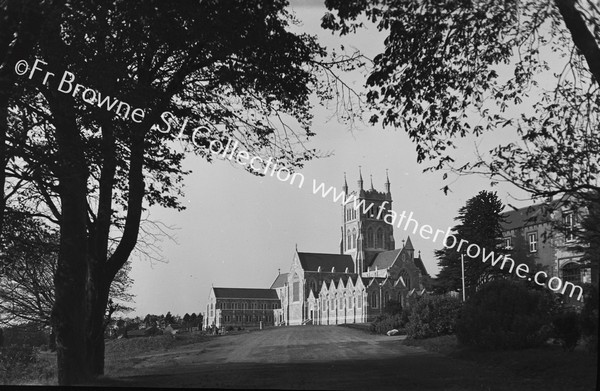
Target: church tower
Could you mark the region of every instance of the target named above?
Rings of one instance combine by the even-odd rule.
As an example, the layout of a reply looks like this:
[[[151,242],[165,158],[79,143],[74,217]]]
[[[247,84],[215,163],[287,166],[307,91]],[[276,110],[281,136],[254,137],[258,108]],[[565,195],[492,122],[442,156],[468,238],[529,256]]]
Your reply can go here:
[[[347,196],[346,201],[342,206],[342,236],[340,253],[351,255],[354,261],[356,273],[362,273],[370,265],[377,253],[395,249],[395,244],[393,234],[393,226],[385,222],[384,218],[392,208],[392,202],[389,178],[386,171],[386,181],[383,193],[375,190],[371,176],[370,189],[365,190],[361,170],[359,166],[359,178],[356,191],[349,192],[345,175],[343,189]]]

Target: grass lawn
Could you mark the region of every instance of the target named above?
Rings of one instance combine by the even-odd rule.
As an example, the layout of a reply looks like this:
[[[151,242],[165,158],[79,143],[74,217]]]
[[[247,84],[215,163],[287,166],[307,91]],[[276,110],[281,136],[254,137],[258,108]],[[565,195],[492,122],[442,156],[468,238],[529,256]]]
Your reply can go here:
[[[584,347],[578,347],[572,352],[564,351],[561,346],[548,344],[543,347],[519,350],[497,351],[483,351],[461,347],[458,343],[455,336],[445,336],[421,340],[406,340],[401,343],[463,360],[473,361],[486,366],[504,368],[515,376],[523,379],[523,383],[531,385],[539,384],[540,389],[573,390],[595,390],[597,382],[597,365],[598,357],[596,352],[588,352]]]
[[[193,333],[187,333],[172,335],[162,335],[146,337],[128,338],[106,340],[105,345],[105,373],[118,372],[121,367],[127,366],[127,362],[134,357],[141,354],[162,351],[166,351],[181,346],[202,342],[215,337],[195,332]]]

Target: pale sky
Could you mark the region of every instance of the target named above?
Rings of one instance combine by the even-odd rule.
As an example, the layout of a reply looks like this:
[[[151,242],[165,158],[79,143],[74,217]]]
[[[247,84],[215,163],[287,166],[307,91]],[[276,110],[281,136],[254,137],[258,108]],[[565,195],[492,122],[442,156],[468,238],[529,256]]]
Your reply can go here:
[[[445,230],[455,225],[454,218],[461,207],[481,190],[495,190],[504,203],[523,206],[527,203],[515,200],[514,196],[524,199],[525,195],[509,185],[502,184],[491,188],[488,179],[476,176],[460,177],[451,186],[452,192],[444,196],[442,173],[421,173],[425,166],[416,164],[415,147],[404,132],[367,125],[353,131],[337,121],[331,109],[316,105],[314,112],[313,128],[317,134],[306,146],[334,153],[331,157],[308,162],[301,171],[306,180],[302,190],[271,177],[255,177],[229,161],[216,161],[210,164],[191,154],[184,163],[184,168],[193,170],[185,179],[185,211],[181,212],[152,207],[150,219],[178,228],[170,232],[178,242],[166,239],[161,243],[164,263],[133,258],[131,276],[134,280],[135,310],[127,316],[170,313],[180,315],[204,312],[211,286],[269,288],[280,268],[283,273],[289,271],[296,246],[300,252],[339,253],[341,213],[341,206],[312,193],[312,180],[341,188],[345,171],[350,189],[356,189],[360,164],[366,188],[370,188],[370,174],[376,189],[382,191],[385,180],[385,169],[389,170],[394,211],[411,213],[419,223]],[[320,19],[325,10],[320,1],[310,6],[294,6],[295,14],[303,23],[301,30],[319,37],[319,41],[328,48],[355,47],[371,58],[382,49],[384,35],[371,28],[342,39],[320,28]],[[439,270],[433,252],[441,246],[417,235],[410,235],[416,251],[420,251],[428,272],[434,277]],[[467,158],[473,155],[473,143],[494,144],[504,140],[508,136],[499,132],[459,143],[461,149],[455,154]],[[396,247],[400,247],[408,233],[395,227]],[[356,75],[349,80],[357,89],[364,85],[364,80]]]

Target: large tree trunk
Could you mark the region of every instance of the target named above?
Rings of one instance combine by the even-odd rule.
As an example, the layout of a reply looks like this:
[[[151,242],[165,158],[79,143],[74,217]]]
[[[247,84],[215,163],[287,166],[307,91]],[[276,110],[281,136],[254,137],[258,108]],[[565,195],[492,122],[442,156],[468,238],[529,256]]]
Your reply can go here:
[[[87,327],[87,339],[86,343],[88,348],[88,360],[87,364],[91,375],[95,377],[104,374],[104,359],[105,347],[104,340],[105,324],[104,320],[109,294],[110,283],[106,283],[103,278],[96,278],[92,281],[88,281],[88,294],[90,299],[88,303],[88,307],[89,315]]]
[[[87,240],[86,224],[87,220],[86,199],[86,176],[81,174],[79,169],[73,167],[71,176],[67,175],[62,176],[60,183],[62,214],[60,234],[60,247],[57,268],[54,280],[55,288],[55,301],[52,313],[52,323],[56,334],[58,379],[59,385],[70,385],[87,380],[89,375],[86,367],[85,320],[86,307],[85,302],[85,290],[87,255]]]
[[[84,148],[70,102],[62,101],[63,97],[50,100],[55,119],[56,133],[58,148],[58,164],[59,192],[61,203],[60,246],[56,272],[54,280],[55,288],[55,299],[52,315],[52,323],[56,334],[57,350],[58,381],[60,385],[69,385],[83,382],[89,379],[90,374],[86,362],[87,357],[86,344],[86,284],[89,259],[87,233],[87,184],[88,172],[84,154]]]
[[[8,130],[8,97],[5,93],[7,87],[0,83],[0,236],[2,235],[5,211],[6,206],[5,193],[6,171],[6,167],[8,159],[6,144],[6,138]]]
[[[554,0],[564,21],[571,34],[572,39],[575,45],[583,55],[594,78],[596,83],[600,84],[600,47],[594,36],[587,26],[581,14],[575,7],[576,0]]]

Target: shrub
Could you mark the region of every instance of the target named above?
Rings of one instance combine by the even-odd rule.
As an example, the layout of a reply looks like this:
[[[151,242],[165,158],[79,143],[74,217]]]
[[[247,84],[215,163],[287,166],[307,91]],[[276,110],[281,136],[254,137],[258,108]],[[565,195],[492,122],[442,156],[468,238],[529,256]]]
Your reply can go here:
[[[402,318],[401,314],[392,315],[388,314],[383,314],[379,316],[371,323],[370,328],[371,332],[379,334],[386,334],[388,330],[397,329],[402,332],[404,329],[405,323],[402,322]]]
[[[581,314],[581,331],[586,341],[586,344],[589,350],[597,352],[598,348],[598,338],[599,302],[598,287],[591,285],[587,287],[587,293],[584,299],[584,303]]]
[[[236,329],[233,326],[229,325],[227,327],[226,325],[225,331],[233,331]]]
[[[409,338],[420,339],[452,334],[455,330],[455,326],[460,310],[462,303],[456,298],[445,296],[432,296],[426,295],[419,298],[413,302],[409,310],[408,319],[406,330]]]
[[[4,384],[8,383],[16,378],[22,377],[25,372],[29,372],[26,369],[36,363],[37,355],[35,349],[29,345],[12,345],[10,346],[0,348],[0,375],[2,378]]]
[[[465,345],[491,350],[534,347],[543,344],[547,339],[551,330],[550,323],[550,314],[554,306],[551,294],[544,291],[531,290],[521,283],[504,279],[489,282],[485,284],[466,302],[457,325],[457,335],[459,342]]]
[[[552,319],[553,333],[554,337],[560,341],[563,348],[566,350],[572,351],[576,346],[581,334],[579,322],[579,317],[576,312],[571,310],[572,311],[566,311],[554,316],[553,321]]]

